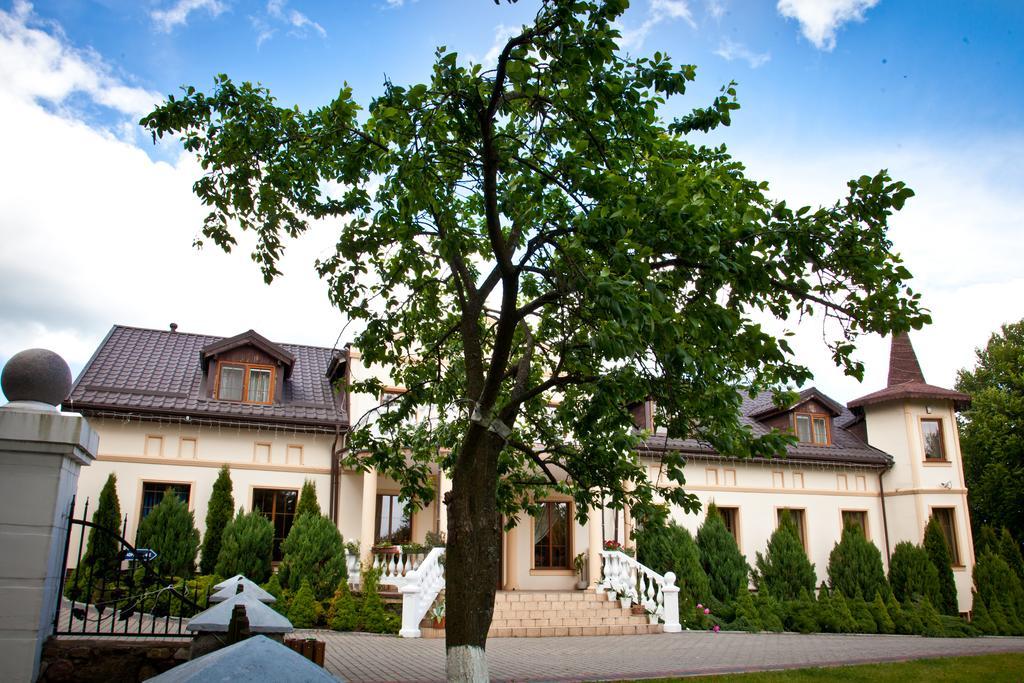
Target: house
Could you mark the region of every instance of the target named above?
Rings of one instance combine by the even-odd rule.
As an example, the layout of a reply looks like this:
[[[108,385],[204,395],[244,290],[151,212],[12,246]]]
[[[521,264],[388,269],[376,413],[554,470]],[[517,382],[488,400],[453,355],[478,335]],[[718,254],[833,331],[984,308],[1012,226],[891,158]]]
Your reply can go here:
[[[345,379],[384,374],[382,368],[365,368],[357,351],[274,343],[251,330],[230,338],[114,326],[78,378],[64,408],[84,413],[101,436],[97,461],[81,473],[78,498],[95,500],[108,474],[115,471],[129,540],[168,486],[187,502],[202,533],[212,483],[223,463],[231,468],[236,506],[261,509],[275,524],[276,554],[291,525],[299,489],[306,478],[316,482],[320,506],[337,525],[346,540],[358,540],[363,561],[377,542],[423,542],[427,534],[447,529],[446,507],[438,501],[410,515],[395,481],[374,471],[345,470],[339,463],[352,423],[402,389],[390,386],[382,397],[351,395],[341,390]],[[763,551],[783,509],[790,509],[820,580],[825,579],[828,556],[847,519],[858,522],[886,559],[901,539],[920,543],[929,514],[937,516],[950,540],[961,611],[969,611],[973,548],[954,413],[970,401],[966,395],[926,384],[908,336],[893,339],[888,386],[843,405],[814,389],[803,391],[795,404],[778,408],[767,394],[743,401],[742,418],[755,433],[791,429],[799,439],[784,458],[743,460],[714,452],[705,443],[667,438],[651,421],[651,405],[637,407],[637,423],[650,434],[637,454],[652,479],[661,478],[660,457],[670,449],[685,454],[687,489],[719,507],[748,561]],[[544,501],[540,516],[521,521],[503,536],[502,567],[496,582],[502,591],[570,591],[577,580],[571,562],[577,553],[588,554],[591,577],[601,570],[603,540],[616,539],[629,546],[632,521],[627,514],[592,510],[589,524],[579,522],[572,500],[554,495]],[[675,520],[695,532],[704,517],[675,511]],[[439,501],[450,486],[444,472],[434,472]]]

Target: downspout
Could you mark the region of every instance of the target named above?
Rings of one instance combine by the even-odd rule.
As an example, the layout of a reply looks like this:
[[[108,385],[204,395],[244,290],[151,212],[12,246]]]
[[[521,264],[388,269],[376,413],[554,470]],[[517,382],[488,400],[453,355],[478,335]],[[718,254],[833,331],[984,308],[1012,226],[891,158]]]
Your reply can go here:
[[[884,473],[892,466],[891,465],[885,469],[879,471],[878,478],[880,494],[883,528],[883,537],[885,545],[887,565],[889,564],[891,558],[888,531],[886,505],[883,478]]]
[[[331,450],[330,488],[329,517],[336,527],[338,522],[337,515],[338,475],[338,463],[339,443],[341,440],[340,424],[335,423],[335,435]]]

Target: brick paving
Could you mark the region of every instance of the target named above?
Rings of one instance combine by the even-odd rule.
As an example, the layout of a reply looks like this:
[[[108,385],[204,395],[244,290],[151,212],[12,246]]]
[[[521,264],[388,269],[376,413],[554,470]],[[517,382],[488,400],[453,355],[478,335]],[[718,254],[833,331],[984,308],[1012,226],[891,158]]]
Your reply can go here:
[[[493,638],[488,641],[488,658],[492,681],[550,681],[609,680],[667,676],[679,676],[907,660],[911,659],[1014,652],[1024,652],[1024,638],[939,639],[908,636],[757,634],[733,633],[685,632],[677,634],[630,636],[528,638]],[[296,633],[326,640],[326,667],[331,673],[350,681],[444,681],[444,641],[363,634],[349,634],[326,631],[304,631]]]

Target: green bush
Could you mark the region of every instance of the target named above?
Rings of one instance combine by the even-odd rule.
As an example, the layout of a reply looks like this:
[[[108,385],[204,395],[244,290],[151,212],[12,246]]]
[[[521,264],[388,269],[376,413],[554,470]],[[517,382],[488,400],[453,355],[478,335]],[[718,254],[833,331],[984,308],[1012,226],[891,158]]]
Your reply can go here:
[[[753,632],[754,633],[764,630],[758,611],[749,592],[741,595],[736,601],[736,613],[735,618],[729,625],[729,630]]]
[[[805,589],[796,600],[790,600],[785,603],[785,614],[784,623],[787,630],[805,634],[817,632],[822,630],[818,617],[818,608],[816,602]]]
[[[260,586],[277,599],[271,605],[274,609],[281,614],[287,617],[289,602],[287,592],[281,585],[278,575],[276,573],[271,575],[270,579],[265,583]]]
[[[939,592],[939,583],[938,572],[924,549],[907,541],[897,544],[890,559],[889,582],[896,599],[901,602],[927,596],[931,600],[937,599]]]
[[[246,514],[240,507],[237,514],[228,524],[223,532],[220,555],[215,566],[217,574],[225,576],[243,575],[258,584],[267,580],[272,571],[273,538],[274,534],[273,524],[260,512],[256,510]]]
[[[307,514],[312,514],[318,516],[323,515],[317,499],[315,482],[306,479],[301,490],[295,512],[296,519],[302,515]]]
[[[1004,527],[1001,530],[997,543],[998,553],[1015,573],[1020,581],[1024,584],[1024,557],[1021,552],[1020,545],[1013,537],[1010,533],[1008,529]]]
[[[757,608],[762,630],[773,632],[780,632],[784,630],[784,620],[785,612],[782,605],[772,596],[759,594],[754,597],[754,604]]]
[[[803,589],[813,593],[815,581],[814,566],[808,559],[799,537],[799,533],[788,512],[784,511],[781,516],[779,526],[770,538],[765,556],[757,553],[755,578],[759,589],[779,600],[791,600],[797,598]]]
[[[845,597],[841,592],[836,592],[831,599],[833,613],[836,619],[837,633],[854,633],[858,631],[858,625],[852,614],[849,603]]]
[[[681,614],[685,614],[692,610],[696,604],[708,600],[711,596],[708,579],[701,565],[699,551],[688,530],[673,522],[666,525],[651,525],[636,534],[638,561],[662,575],[670,571],[676,574],[676,584],[680,589],[678,601]]]
[[[161,501],[141,522],[138,534],[138,547],[148,548],[156,551],[158,555],[151,563],[152,568],[159,574],[166,576],[190,576],[194,573],[199,544],[199,533],[195,526],[194,515],[173,491],[168,490]]]
[[[938,590],[936,596],[935,606],[941,613],[955,617],[959,614],[957,595],[948,545],[940,524],[933,515],[926,524],[924,539],[924,547],[932,564],[936,569],[938,577]]]
[[[872,611],[871,604],[858,597],[848,599],[847,603],[855,624],[855,632],[865,634],[874,634],[878,633],[878,626]]]
[[[347,580],[343,580],[339,584],[331,601],[327,616],[327,624],[329,628],[338,631],[356,631],[359,626],[359,606],[349,587]]]
[[[983,635],[997,635],[998,631],[994,623],[984,602],[979,597],[975,591],[972,591],[972,624],[979,633]]]
[[[361,572],[362,590],[362,599],[359,614],[359,622],[363,631],[374,633],[397,633],[400,627],[400,617],[387,609],[379,593],[379,583],[381,573],[379,569],[371,569]]]
[[[886,604],[882,597],[881,593],[876,593],[873,602],[869,604],[872,616],[876,625],[877,632],[881,634],[892,634],[896,632],[894,622],[888,611]]]
[[[204,574],[210,574],[215,571],[219,558],[224,530],[231,521],[234,504],[230,471],[226,463],[221,468],[214,484],[208,505],[203,538],[200,571]],[[264,579],[256,579],[250,576],[250,580],[261,581]],[[230,576],[234,574],[227,574],[223,576]]]
[[[928,637],[945,637],[945,630],[938,611],[927,597],[923,597],[914,603],[913,608],[921,624],[920,628],[917,632],[921,635]]]
[[[729,532],[714,503],[708,507],[707,515],[697,534],[696,541],[699,552],[701,564],[708,581],[711,593],[718,600],[728,602],[748,591],[748,585],[750,569],[733,536]]]
[[[880,550],[868,540],[859,525],[847,524],[843,529],[841,540],[836,543],[830,554],[827,571],[831,588],[840,591],[849,598],[859,598],[866,601],[872,599],[876,592],[887,593],[889,589],[885,575]]]
[[[1022,616],[1024,616],[1024,589],[1016,575],[1005,560],[1001,556],[986,550],[975,564],[973,577],[976,591],[981,600],[985,603],[991,618],[996,625],[1000,635],[1018,635],[1022,633]]]
[[[890,594],[887,601],[886,606],[887,611],[894,625],[894,633],[902,635],[910,635],[915,633],[912,621],[900,602],[896,600],[894,594]]]
[[[315,627],[320,617],[320,606],[314,596],[313,590],[307,578],[302,580],[301,585],[292,600],[287,615],[293,626],[298,629]]]
[[[296,517],[289,534],[282,544],[283,557],[279,570],[280,580],[283,586],[292,590],[299,589],[303,580],[308,580],[317,600],[322,600],[332,595],[340,581],[347,578],[344,542],[335,524],[322,515],[304,514]]]

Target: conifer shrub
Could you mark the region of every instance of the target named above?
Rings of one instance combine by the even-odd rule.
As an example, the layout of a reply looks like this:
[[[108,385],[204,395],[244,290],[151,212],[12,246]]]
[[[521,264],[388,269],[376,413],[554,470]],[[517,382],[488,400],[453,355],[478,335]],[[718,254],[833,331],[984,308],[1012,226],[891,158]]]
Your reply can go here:
[[[723,623],[727,623],[731,621],[735,618],[735,600],[726,603],[718,600],[713,597],[707,601],[707,606],[711,610],[712,614],[716,615]]]
[[[270,605],[274,609],[281,614],[287,617],[288,609],[288,602],[285,589],[281,585],[277,573],[271,575],[269,580],[261,585],[261,587],[276,598],[276,601]]]
[[[894,625],[894,633],[902,635],[910,635],[914,633],[912,621],[900,602],[896,600],[894,595],[890,594],[886,603],[886,609]]]
[[[842,593],[837,591],[832,597],[832,610],[835,617],[835,623],[837,628],[836,633],[853,633],[858,632],[858,625],[851,611],[848,601]]]
[[[976,591],[972,591],[972,624],[977,631],[982,635],[996,635],[998,632],[995,623],[994,623],[984,602],[979,597]]]
[[[304,483],[300,493],[295,512],[295,519],[304,514],[323,515],[317,499],[315,482],[307,479]]]
[[[215,571],[219,558],[223,534],[226,526],[231,522],[234,508],[234,501],[232,493],[232,482],[228,465],[224,464],[221,468],[217,478],[214,483],[208,505],[203,538],[200,570],[202,574],[211,574]],[[253,581],[262,581],[251,576],[247,575]]]
[[[339,584],[332,598],[327,615],[327,623],[329,628],[338,631],[354,631],[359,629],[359,605],[351,591],[347,580],[343,580]]]
[[[974,535],[975,556],[979,557],[987,551],[998,553],[999,541],[999,536],[991,525],[983,525],[978,534]]]
[[[998,550],[998,555],[1004,559],[1008,565],[1014,572],[1022,583],[1024,583],[1024,556],[1022,556],[1020,545],[1013,537],[1007,528],[1003,527],[1000,533],[997,544]]]
[[[934,606],[940,613],[956,617],[959,613],[957,595],[949,549],[940,524],[933,515],[926,525],[924,537],[924,547],[932,564],[935,568],[938,576],[938,589]]]
[[[882,597],[881,593],[876,593],[873,602],[869,603],[872,617],[876,625],[878,634],[891,634],[895,633],[895,625],[892,618],[889,613],[885,602]]]
[[[698,548],[688,530],[673,522],[666,525],[648,525],[636,535],[638,561],[662,575],[670,571],[676,574],[676,584],[680,589],[678,601],[681,614],[685,614],[692,610],[696,604],[706,601],[711,597],[708,579],[701,564]]]
[[[920,628],[915,632],[927,637],[943,637],[946,635],[944,626],[939,612],[927,597],[922,597],[914,603],[913,608],[917,617],[920,621]]]
[[[395,614],[387,610],[382,598],[379,593],[379,584],[381,573],[379,569],[365,569],[361,572],[362,590],[362,599],[359,614],[359,622],[362,630],[372,633],[397,633],[400,626],[400,618]]]
[[[748,590],[748,585],[750,569],[734,538],[727,528],[723,519],[716,506],[712,503],[708,508],[705,520],[697,532],[696,541],[700,556],[700,561],[708,580],[711,593],[718,601],[729,602]]]
[[[295,628],[312,628],[317,624],[320,614],[320,608],[308,579],[303,579],[300,587],[292,599],[287,616]]]
[[[887,593],[889,589],[882,562],[881,554],[876,545],[868,540],[858,524],[847,524],[843,530],[840,541],[836,543],[830,554],[827,571],[831,587],[842,592],[847,598],[859,598],[866,601],[872,599],[876,592]]]
[[[995,623],[1000,635],[1017,635],[1024,632],[1022,621],[1024,614],[1024,589],[1016,575],[1004,559],[993,552],[986,550],[975,564],[973,575],[976,593],[985,604],[992,619]]]
[[[76,568],[72,572],[64,587],[64,595],[69,599],[90,602],[99,598],[99,587],[119,570],[121,564],[119,557],[121,545],[114,536],[99,529],[90,527],[85,550]],[[122,530],[122,520],[116,488],[116,474],[110,473],[102,489],[91,520],[95,524],[116,534],[120,534]],[[92,596],[85,595],[91,588]]]
[[[754,597],[754,603],[757,609],[761,625],[763,631],[780,632],[785,629],[784,623],[785,611],[782,604],[770,595],[763,595],[759,594]]]
[[[906,540],[897,544],[890,559],[889,584],[897,600],[901,603],[921,597],[937,598],[939,591],[939,583],[938,572],[924,549]]]
[[[156,559],[151,562],[151,567],[162,576],[189,577],[194,573],[199,546],[199,533],[195,526],[194,515],[172,490],[168,490],[158,505],[154,507],[140,524],[138,535],[138,546],[151,549],[158,553]]]
[[[785,614],[784,623],[787,630],[804,634],[817,632],[823,630],[818,619],[818,606],[808,591],[804,590],[797,599],[788,601],[784,604]]]
[[[296,517],[289,534],[282,544],[283,557],[279,570],[281,585],[294,591],[300,587],[303,580],[308,580],[317,600],[321,600],[331,596],[340,581],[347,578],[344,543],[342,537],[335,524],[322,515],[308,513]]]
[[[735,618],[729,625],[729,630],[740,631],[745,631],[755,633],[764,630],[758,610],[754,603],[750,593],[746,592],[739,597],[736,601],[736,609]]]
[[[872,611],[871,604],[858,597],[847,599],[847,604],[855,624],[855,632],[865,634],[875,634],[879,632],[877,624]]]
[[[274,533],[273,524],[259,510],[254,510],[247,514],[241,508],[223,531],[220,554],[215,567],[217,575],[230,577],[240,573],[256,583],[262,583],[270,577],[272,570],[273,539]]]
[[[799,537],[799,533],[788,512],[784,511],[781,516],[779,525],[770,538],[765,556],[757,552],[755,579],[759,589],[779,600],[791,600],[797,598],[803,589],[813,593],[815,582],[814,566],[808,559]]]

